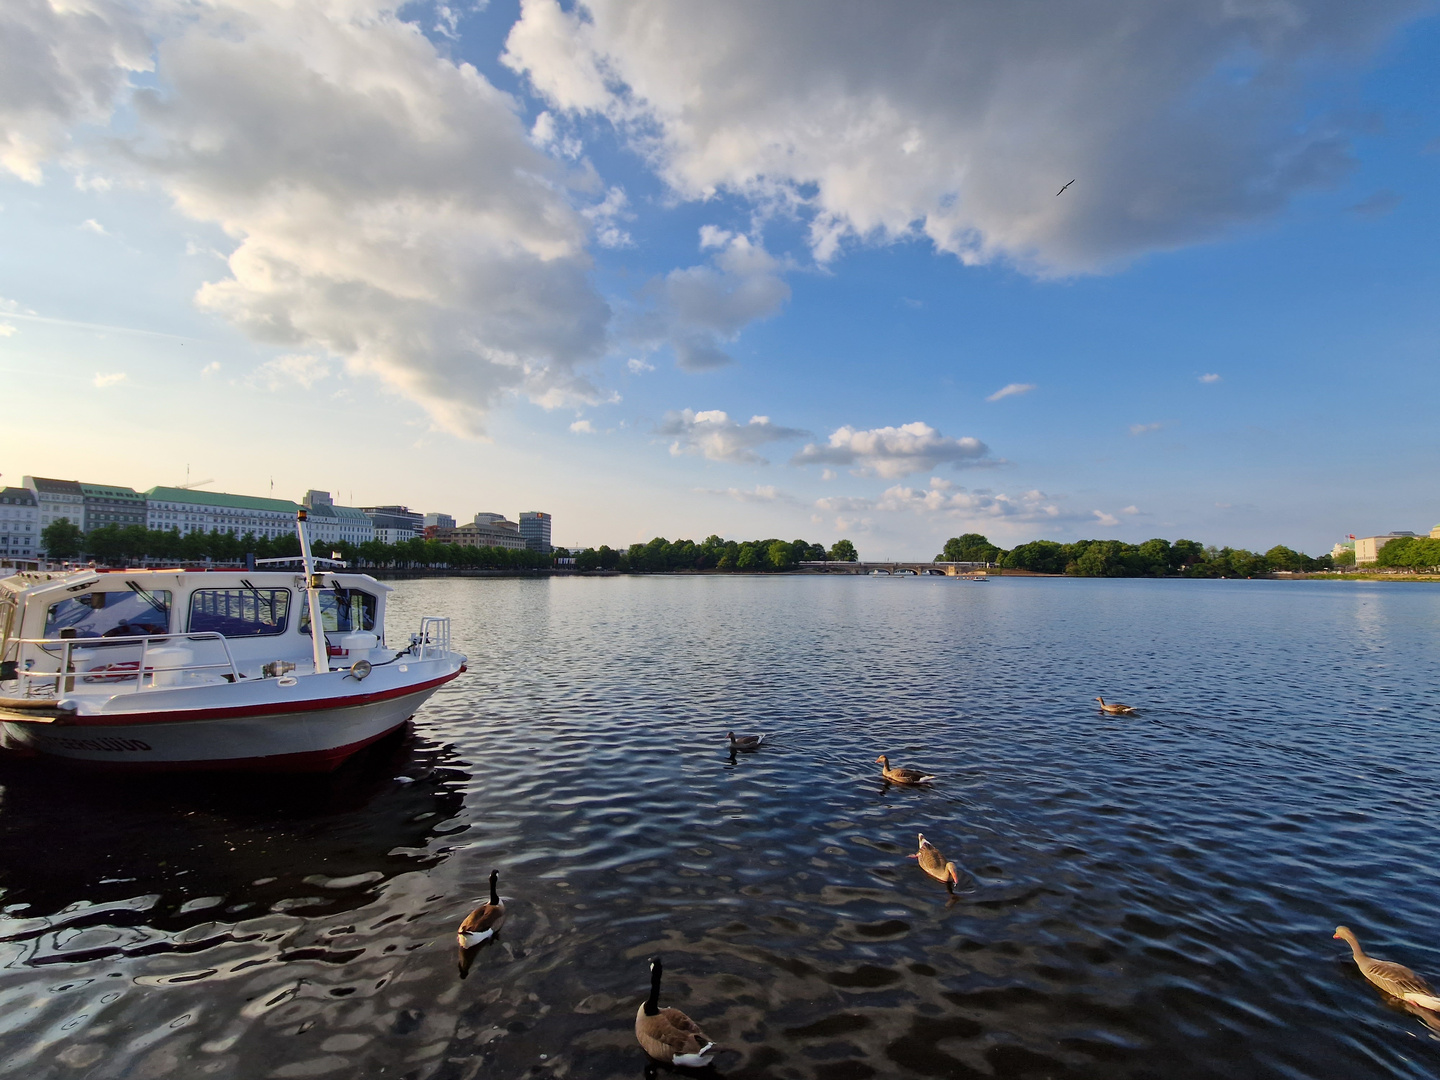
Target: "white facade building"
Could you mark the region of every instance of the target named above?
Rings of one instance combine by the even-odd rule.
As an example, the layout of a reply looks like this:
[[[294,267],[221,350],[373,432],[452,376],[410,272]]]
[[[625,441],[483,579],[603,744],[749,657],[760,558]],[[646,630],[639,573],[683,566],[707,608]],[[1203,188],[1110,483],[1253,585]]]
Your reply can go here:
[[[39,512],[41,529],[63,517],[83,531],[88,527],[85,518],[85,496],[80,484],[74,481],[25,476],[21,483],[35,495]]]
[[[25,487],[0,487],[0,562],[13,562],[18,559],[32,561],[42,555],[40,536],[40,511],[35,492]]]
[[[373,522],[363,511],[357,508],[335,505],[328,492],[312,490],[306,493],[302,503],[310,510],[308,518],[308,531],[313,542],[329,544],[341,542],[357,545],[369,542],[375,539],[376,534]]]
[[[145,493],[147,502],[147,528],[184,534],[195,532],[227,532],[240,537],[250,532],[257,537],[273,538],[295,534],[298,505],[286,500],[154,486]]]

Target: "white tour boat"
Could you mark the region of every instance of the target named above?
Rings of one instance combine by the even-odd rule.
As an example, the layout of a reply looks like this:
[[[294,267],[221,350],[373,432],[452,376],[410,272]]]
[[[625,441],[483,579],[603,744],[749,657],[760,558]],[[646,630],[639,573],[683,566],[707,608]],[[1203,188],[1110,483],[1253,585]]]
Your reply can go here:
[[[436,690],[465,671],[465,657],[451,649],[449,618],[427,616],[402,648],[387,647],[383,630],[388,587],[367,575],[342,572],[346,564],[311,557],[303,509],[297,525],[303,555],[296,560],[262,560],[266,570],[147,569],[111,571],[22,572],[0,580],[0,742],[75,761],[157,769],[255,769],[269,771],[326,771],[403,725]],[[274,569],[287,561],[300,568]]]

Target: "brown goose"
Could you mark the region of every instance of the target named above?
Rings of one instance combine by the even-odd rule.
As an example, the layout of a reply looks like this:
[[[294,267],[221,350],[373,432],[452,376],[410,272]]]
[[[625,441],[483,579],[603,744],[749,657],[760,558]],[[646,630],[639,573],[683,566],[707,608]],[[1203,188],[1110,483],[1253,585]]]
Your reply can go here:
[[[490,888],[490,899],[488,903],[470,912],[461,923],[457,935],[461,951],[473,948],[492,938],[501,925],[505,915],[505,907],[497,893],[498,870],[492,870],[489,878]]]
[[[1100,711],[1106,714],[1127,716],[1136,714],[1136,709],[1127,705],[1116,703],[1106,703],[1103,698],[1097,696],[1096,700],[1100,703]]]
[[[917,859],[919,867],[929,876],[945,883],[947,890],[953,893],[954,885],[958,883],[958,873],[954,863],[947,860],[941,851],[921,834],[918,834],[919,852],[906,857]]]
[[[1361,973],[1369,982],[1387,995],[1431,1011],[1440,1011],[1440,998],[1426,981],[1410,969],[1397,963],[1371,958],[1365,954],[1353,932],[1348,927],[1338,926],[1333,936],[1349,944],[1354,959]]]
[[[733,732],[726,732],[732,750],[751,750],[759,748],[768,736],[767,734],[744,736],[737,737]]]
[[[887,756],[883,754],[877,757],[876,762],[882,764],[882,775],[885,780],[901,784],[918,784],[932,782],[936,777],[932,775],[925,774],[918,770],[890,766]]]
[[[700,1068],[709,1065],[713,1058],[715,1045],[688,1016],[674,1008],[659,1008],[658,1001],[662,972],[661,960],[658,956],[650,958],[651,984],[649,995],[637,1010],[635,1028],[637,1040],[648,1055],[655,1060],[680,1066]]]

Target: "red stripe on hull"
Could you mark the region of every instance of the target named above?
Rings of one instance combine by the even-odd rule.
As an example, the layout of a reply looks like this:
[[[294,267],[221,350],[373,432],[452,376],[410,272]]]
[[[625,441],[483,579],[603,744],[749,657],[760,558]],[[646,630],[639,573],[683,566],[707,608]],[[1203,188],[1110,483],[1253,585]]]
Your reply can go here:
[[[436,688],[458,677],[463,668],[436,679],[371,694],[207,709],[178,709],[155,712],[112,712],[75,715],[73,719],[56,720],[53,727],[101,726],[105,727],[133,725],[187,723],[199,721],[276,716],[366,705]],[[8,722],[23,722],[23,717],[6,717]]]

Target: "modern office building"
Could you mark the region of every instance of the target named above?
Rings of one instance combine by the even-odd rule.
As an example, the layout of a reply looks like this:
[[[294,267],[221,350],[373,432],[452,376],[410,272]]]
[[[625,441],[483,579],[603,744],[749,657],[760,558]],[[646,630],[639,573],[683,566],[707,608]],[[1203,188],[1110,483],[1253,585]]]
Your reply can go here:
[[[35,492],[27,487],[0,487],[0,561],[13,565],[16,560],[31,560],[39,558],[42,553],[40,537],[40,507]]]
[[[1374,564],[1378,558],[1379,551],[1392,540],[1409,537],[1415,537],[1415,533],[1408,531],[1396,531],[1387,534],[1367,537],[1357,537],[1355,543],[1356,565]]]
[[[440,542],[475,547],[494,547],[520,551],[527,547],[525,539],[520,535],[518,523],[507,521],[502,517],[497,521],[479,522],[437,532],[435,539]]]
[[[528,549],[548,554],[552,549],[551,541],[552,531],[552,515],[545,512],[534,511],[521,513],[519,519],[519,529]]]
[[[488,524],[492,524],[498,522],[503,522],[507,520],[504,514],[488,512],[477,512],[474,516],[473,523],[477,525]]]
[[[374,528],[376,540],[388,544],[394,544],[408,540],[422,534],[424,529],[424,516],[403,506],[394,505],[362,508],[362,512],[369,518]]]
[[[274,538],[294,534],[298,505],[287,500],[157,486],[146,491],[147,528],[188,534],[194,532],[227,532],[240,537],[250,532],[258,537]]]
[[[309,511],[307,523],[309,536],[313,544],[330,544],[341,542],[357,545],[375,540],[375,528],[370,518],[359,508],[335,505],[328,491],[309,490],[301,502]]]
[[[87,528],[85,517],[85,496],[80,484],[75,481],[25,476],[21,483],[35,495],[39,511],[41,529],[63,517],[82,530]]]
[[[423,525],[427,530],[436,529],[452,529],[456,527],[456,519],[451,515],[437,512],[424,514]]]
[[[148,518],[148,508],[146,496],[127,487],[83,483],[79,485],[84,498],[86,531],[112,525],[122,528],[130,526],[146,527]]]

